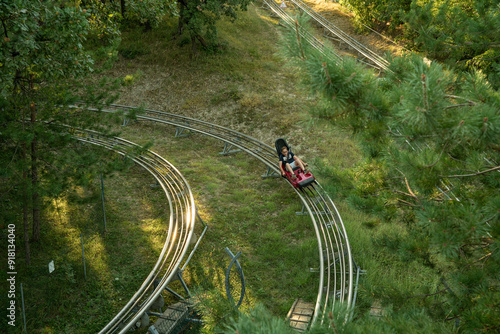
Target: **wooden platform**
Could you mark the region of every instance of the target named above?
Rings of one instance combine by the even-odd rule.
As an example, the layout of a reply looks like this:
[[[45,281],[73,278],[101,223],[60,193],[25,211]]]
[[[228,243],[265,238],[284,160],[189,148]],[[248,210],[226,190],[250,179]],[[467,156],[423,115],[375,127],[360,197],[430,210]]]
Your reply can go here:
[[[287,316],[287,320],[288,320],[291,327],[297,331],[302,332],[308,329],[312,319],[314,312],[315,307],[313,303],[306,302],[301,299],[297,299],[292,306]]]
[[[148,333],[153,334],[166,334],[177,333],[179,330],[179,328],[182,323],[192,311],[191,303],[187,301],[181,301],[168,307],[163,314],[164,317],[157,320],[154,325],[150,326]]]
[[[386,311],[382,306],[380,301],[379,300],[375,300],[372,305],[370,309],[370,316],[377,318],[381,318],[385,316],[387,312]]]

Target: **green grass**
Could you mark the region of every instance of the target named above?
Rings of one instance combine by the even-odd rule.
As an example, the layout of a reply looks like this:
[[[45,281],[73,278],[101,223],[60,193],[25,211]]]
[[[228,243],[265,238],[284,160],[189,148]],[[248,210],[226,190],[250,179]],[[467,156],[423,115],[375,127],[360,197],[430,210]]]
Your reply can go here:
[[[102,328],[133,294],[152,267],[158,256],[165,239],[165,211],[159,198],[165,196],[148,186],[153,180],[136,166],[114,177],[105,179],[106,213],[107,232],[104,231],[104,226],[100,193],[100,180],[96,180],[88,189],[76,188],[50,204],[43,219],[41,241],[31,246],[31,266],[26,268],[21,254],[18,255],[18,277],[23,286],[26,309],[28,331],[34,333],[84,333],[95,332]],[[54,261],[55,270],[52,274],[48,272],[49,261]],[[85,258],[85,272],[84,270],[82,252],[82,235]],[[16,236],[20,242],[24,236],[20,233]]]

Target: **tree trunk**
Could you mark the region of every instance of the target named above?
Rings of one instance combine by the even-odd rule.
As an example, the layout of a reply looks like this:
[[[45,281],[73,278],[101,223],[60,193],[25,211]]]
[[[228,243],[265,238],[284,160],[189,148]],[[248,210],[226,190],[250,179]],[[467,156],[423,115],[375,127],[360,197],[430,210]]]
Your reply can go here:
[[[28,183],[27,162],[26,160],[27,156],[27,152],[26,143],[24,140],[22,143],[22,157],[23,165],[22,163],[23,173],[23,224],[24,234],[25,252],[25,256],[26,266],[30,265],[30,253],[29,230],[28,207]],[[22,118],[23,132],[25,132],[25,115],[23,107]]]
[[[125,0],[120,0],[120,4],[121,14],[124,19],[125,16],[126,9],[125,6]]]
[[[207,42],[205,40],[202,36],[198,34],[197,36],[196,34],[196,37],[200,43],[201,43],[204,48],[207,48],[208,46]]]
[[[32,185],[33,191],[32,195],[33,215],[33,239],[35,242],[40,240],[40,212],[38,188],[38,180],[37,157],[37,146],[36,139],[33,139],[31,144],[32,174]]]
[[[195,36],[191,36],[191,43],[192,51],[193,55],[196,55],[197,53],[196,45],[196,41]]]
[[[33,216],[33,241],[39,241],[40,237],[40,209],[39,205],[38,182],[37,154],[37,144],[36,135],[35,133],[31,144],[31,160],[32,194]],[[35,132],[36,114],[36,109],[33,101],[31,104],[31,122],[32,130]]]
[[[174,38],[177,36],[181,36],[184,28],[184,21],[186,20],[185,15],[185,3],[181,2],[183,1],[178,1],[179,11],[179,15],[177,31],[178,32],[174,33]]]
[[[26,142],[23,142],[23,151],[22,155],[23,165],[23,223],[24,233],[25,253],[25,257],[26,265],[30,265],[30,254],[29,231],[28,208],[28,191],[27,187],[28,177],[26,169]]]

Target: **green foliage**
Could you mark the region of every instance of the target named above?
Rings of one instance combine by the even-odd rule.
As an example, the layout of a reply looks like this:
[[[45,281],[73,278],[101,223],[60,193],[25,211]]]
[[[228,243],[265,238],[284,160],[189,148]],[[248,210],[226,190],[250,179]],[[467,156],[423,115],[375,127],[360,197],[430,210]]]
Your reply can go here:
[[[121,17],[119,10],[115,5],[115,2],[108,2],[96,0],[87,0],[79,4],[79,7],[88,15],[87,18],[89,26],[89,29],[87,37],[87,43],[88,43],[95,47],[107,47],[116,45],[120,38],[119,21]]]
[[[240,313],[238,318],[231,318],[229,325],[225,328],[224,333],[234,334],[241,333],[246,333],[265,334],[269,333],[284,334],[292,334],[294,332],[284,320],[272,316],[263,305],[259,304],[253,309],[248,312],[250,313]]]
[[[498,6],[498,1],[486,0],[465,1],[448,0],[444,1],[435,1],[423,2],[413,1],[411,8],[406,18],[407,25],[419,33],[416,42],[418,46],[433,57],[442,60],[449,58],[453,61],[472,58],[485,53],[492,47],[497,49],[498,35],[500,28]]]
[[[216,24],[222,17],[226,17],[233,22],[237,17],[237,11],[246,11],[248,6],[252,0],[178,0],[179,10],[179,34],[184,28],[188,31],[192,41],[198,39],[206,49],[215,49],[217,42],[217,31]]]
[[[361,0],[340,0],[339,2],[355,14],[355,18],[354,22],[362,29],[362,25],[366,25],[383,29],[388,28],[394,30],[404,23],[404,15],[408,12],[413,1],[411,0],[383,0],[369,1],[369,2]]]
[[[441,296],[444,304],[432,315],[439,317],[446,312],[446,307],[452,308],[450,317],[461,317],[463,329],[498,327],[495,308],[490,304],[476,303],[475,300],[490,300],[491,295],[499,296],[498,278],[491,274],[500,268],[498,257],[499,236],[497,230],[499,212],[493,208],[500,199],[497,186],[500,179],[498,172],[500,137],[500,96],[491,86],[484,75],[478,72],[461,73],[434,62],[430,63],[415,55],[394,58],[384,78],[378,79],[353,61],[334,62],[326,61],[313,52],[302,54],[293,43],[288,48],[294,49],[296,59],[306,59],[295,62],[307,76],[306,82],[315,96],[323,96],[325,105],[331,106],[329,112],[322,112],[337,124],[350,127],[357,136],[366,156],[366,162],[350,170],[351,182],[343,185],[351,203],[386,220],[400,219],[407,224],[409,237],[400,238],[393,235],[385,235],[374,241],[377,245],[392,250],[403,261],[416,260],[437,271],[454,287],[446,290],[453,291]],[[286,40],[291,41],[294,32],[290,31]],[[485,317],[473,316],[485,313]]]
[[[126,4],[125,19],[133,22],[137,22],[149,29],[158,27],[160,22],[166,14],[175,14],[177,10],[174,1],[156,0],[129,0],[125,2]]]
[[[499,73],[500,55],[499,47],[500,25],[500,14],[498,1],[492,0],[433,0],[429,1],[413,0],[400,1],[396,0],[378,0],[374,1],[351,0],[340,2],[355,14],[355,21],[361,29],[365,25],[381,30],[388,30],[403,37],[410,48],[423,52],[429,57],[457,67],[460,70],[472,71],[477,70],[482,70],[495,88],[500,87]]]
[[[101,172],[101,166],[96,162],[105,161],[103,168],[106,172],[123,163],[104,153],[99,149],[82,152],[77,149],[72,128],[92,129],[113,135],[110,130],[113,116],[107,117],[98,112],[85,112],[69,107],[79,101],[91,105],[109,103],[117,97],[111,92],[116,89],[117,83],[104,79],[95,83],[90,83],[84,79],[94,70],[94,61],[85,48],[85,40],[91,28],[92,17],[86,10],[67,2],[56,2],[18,0],[0,3],[0,34],[4,36],[0,50],[2,61],[0,65],[0,119],[1,123],[0,138],[0,189],[11,201],[2,201],[1,216],[17,223],[23,221],[24,229],[28,231],[28,219],[33,221],[33,240],[38,242],[40,235],[41,215],[50,199],[59,196],[71,183],[85,184],[97,173]],[[30,255],[27,249],[29,237],[26,231],[26,256]]]
[[[24,77],[33,76],[38,81],[52,80],[56,81],[68,76],[73,77],[82,75],[90,70],[93,61],[83,50],[84,36],[88,30],[89,25],[87,20],[87,16],[81,9],[72,7],[58,7],[51,4],[46,4],[39,1],[16,1],[0,2],[0,11],[3,24],[0,31],[2,36],[0,54],[2,60],[0,76],[1,85],[0,96],[5,99],[12,94],[20,73]]]
[[[215,332],[221,325],[225,321],[231,316],[237,313],[237,311],[228,300],[226,296],[221,292],[223,291],[205,286],[202,290],[195,291],[194,294],[197,301],[195,308],[198,314],[202,317],[204,322],[203,327],[203,332],[210,333]]]
[[[409,308],[403,311],[401,310],[397,311],[387,307],[380,317],[375,317],[368,314],[359,317],[354,321],[349,320],[352,310],[348,310],[344,305],[338,304],[333,308],[329,307],[329,311],[324,316],[320,316],[316,322],[308,329],[303,332],[308,334],[347,333],[361,333],[365,334],[374,333],[445,333],[452,332],[452,329],[447,325],[435,322],[430,318],[425,309],[419,308]],[[237,319],[232,318],[224,333],[271,333],[282,334],[295,333],[284,320],[273,316],[261,305],[258,305],[247,313],[240,313]]]

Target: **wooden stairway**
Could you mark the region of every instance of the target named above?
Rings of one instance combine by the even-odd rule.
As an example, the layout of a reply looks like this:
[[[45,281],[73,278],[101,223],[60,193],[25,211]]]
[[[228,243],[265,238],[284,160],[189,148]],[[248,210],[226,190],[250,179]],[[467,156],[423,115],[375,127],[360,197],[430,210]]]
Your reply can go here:
[[[192,305],[187,301],[182,301],[175,304],[171,305],[163,312],[163,316],[155,322],[155,324],[149,327],[149,334],[169,334],[178,332],[183,322],[192,311]]]

